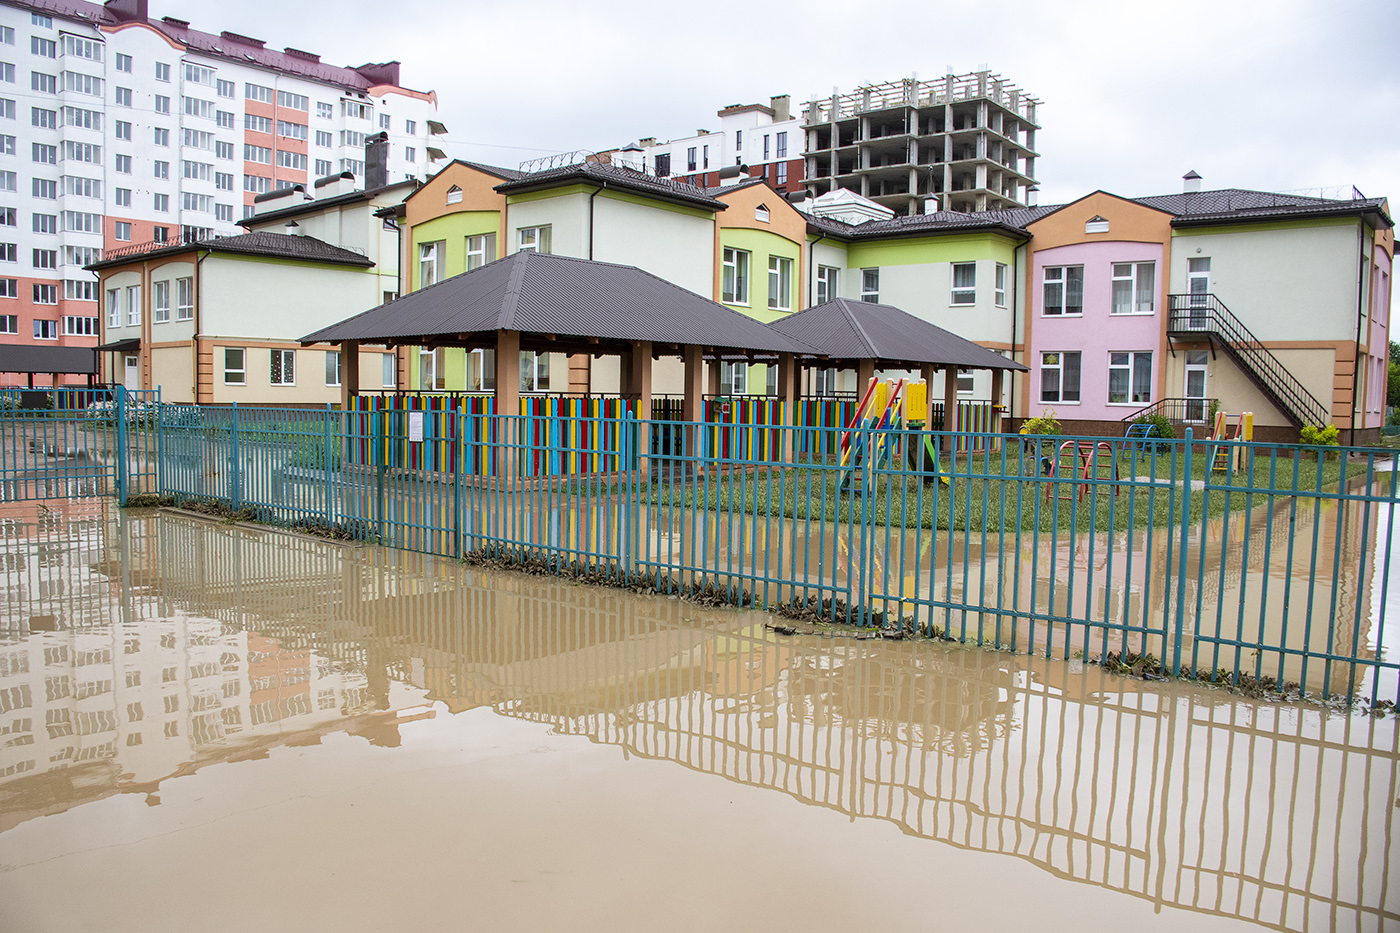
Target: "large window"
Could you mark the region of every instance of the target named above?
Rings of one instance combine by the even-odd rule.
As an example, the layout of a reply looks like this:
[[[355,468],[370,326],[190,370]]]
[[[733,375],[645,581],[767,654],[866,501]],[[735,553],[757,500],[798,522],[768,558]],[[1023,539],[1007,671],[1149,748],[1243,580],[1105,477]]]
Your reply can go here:
[[[1008,268],[1006,264],[998,263],[995,266],[994,302],[997,307],[1005,308],[1007,305],[1007,298],[1006,281]]]
[[[108,327],[117,327],[121,326],[121,322],[120,289],[107,289],[107,306]]]
[[[1112,267],[1112,314],[1152,314],[1155,308],[1155,264],[1151,262],[1135,263],[1115,263]]]
[[[519,358],[520,383],[519,387],[521,392],[547,392],[550,387],[549,353],[534,353],[526,351],[520,353]]]
[[[446,352],[445,348],[421,349],[419,359],[419,390],[424,391],[445,390]]]
[[[396,388],[396,356],[392,353],[386,353],[381,355],[381,383],[384,388]]]
[[[1077,403],[1080,399],[1080,351],[1072,352],[1043,352],[1041,363],[1041,401],[1051,403]]]
[[[167,323],[170,319],[170,281],[158,281],[153,283],[153,323]]]
[[[768,309],[786,311],[792,309],[791,294],[792,260],[788,258],[769,256]]]
[[[747,382],[749,365],[744,362],[735,363],[731,362],[721,362],[721,377],[720,394],[726,396],[747,394]]]
[[[723,251],[722,260],[722,299],[725,303],[743,305],[749,304],[750,252],[726,247]]]
[[[552,250],[551,226],[547,225],[532,227],[526,227],[518,229],[518,251],[534,251],[549,254]]]
[[[1083,266],[1060,266],[1058,267],[1046,267],[1044,271],[1044,291],[1043,314],[1048,316],[1081,315],[1083,310]]]
[[[880,270],[876,268],[861,269],[861,287],[860,300],[867,302],[878,303],[880,287]]]
[[[441,279],[442,269],[441,265],[445,244],[443,240],[438,242],[420,244],[419,257],[419,281],[417,286],[421,289],[433,285]]]
[[[177,304],[176,319],[180,321],[193,320],[194,300],[193,277],[183,277],[176,280]]]
[[[466,267],[468,271],[494,261],[496,257],[496,234],[484,234],[468,237],[466,249]]]
[[[819,266],[817,271],[816,284],[816,303],[820,304],[838,298],[839,268],[828,266]]]
[[[1109,364],[1108,404],[1147,404],[1151,403],[1152,352],[1111,352]]]
[[[270,355],[270,381],[272,385],[295,385],[295,350],[289,350],[273,349]]]
[[[976,298],[976,263],[954,263],[952,267],[952,278],[951,305],[968,305],[975,304]]]
[[[329,387],[337,387],[341,385],[341,357],[339,351],[329,350],[325,352],[325,385]]]
[[[138,285],[126,287],[127,322],[131,325],[139,325],[141,321],[141,287]]]
[[[246,351],[242,348],[224,348],[223,380],[225,384],[234,385],[242,385],[246,383]]]

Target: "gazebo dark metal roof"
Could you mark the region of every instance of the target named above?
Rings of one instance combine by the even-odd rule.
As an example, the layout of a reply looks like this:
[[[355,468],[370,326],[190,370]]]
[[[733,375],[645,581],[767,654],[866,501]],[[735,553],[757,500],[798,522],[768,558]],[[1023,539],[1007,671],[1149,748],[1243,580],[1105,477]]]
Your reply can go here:
[[[98,372],[96,352],[94,347],[37,346],[0,344],[0,372],[15,373],[45,373],[94,375]]]
[[[523,251],[440,282],[302,337],[302,344],[350,341],[377,345],[468,346],[491,345],[496,331],[520,331],[522,348],[553,349],[562,352],[614,352],[617,347],[646,340],[656,345],[698,345],[737,352],[816,354],[816,349],[775,331],[749,317],[635,267]]]
[[[815,348],[818,353],[834,360],[872,359],[887,367],[915,367],[927,364],[972,369],[1028,371],[1025,366],[891,305],[838,298],[782,318],[767,325],[771,329]]]

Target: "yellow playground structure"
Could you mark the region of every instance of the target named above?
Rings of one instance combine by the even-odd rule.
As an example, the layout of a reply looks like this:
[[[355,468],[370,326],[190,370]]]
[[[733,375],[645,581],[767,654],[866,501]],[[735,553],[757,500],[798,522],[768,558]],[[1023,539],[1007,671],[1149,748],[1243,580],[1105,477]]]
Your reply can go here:
[[[901,448],[899,431],[920,431],[922,449],[934,475],[946,486],[949,481],[942,473],[938,447],[932,434],[923,430],[931,422],[928,389],[926,381],[897,379],[882,381],[872,376],[841,439],[839,447],[839,466],[845,471],[842,486],[843,491],[851,487],[857,474],[867,468],[887,465],[892,453]],[[915,466],[919,465],[919,452],[917,448],[905,454]]]

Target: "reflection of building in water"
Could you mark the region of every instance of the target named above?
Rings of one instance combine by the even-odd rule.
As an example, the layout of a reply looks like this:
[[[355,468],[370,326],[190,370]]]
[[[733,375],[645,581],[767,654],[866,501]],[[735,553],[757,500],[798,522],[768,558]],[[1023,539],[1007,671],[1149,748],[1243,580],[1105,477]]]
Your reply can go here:
[[[1374,927],[1399,922],[1386,881],[1398,845],[1385,831],[1400,785],[1400,736],[1391,724],[1241,701],[1229,695],[1126,683],[1024,656],[924,643],[780,638],[764,629],[758,613],[713,613],[701,624],[695,605],[544,578],[480,573],[446,561],[366,547],[345,547],[169,517],[128,518],[102,553],[129,555],[105,590],[114,627],[36,633],[3,646],[5,690],[28,686],[29,706],[8,709],[0,720],[47,717],[49,704],[70,712],[106,710],[114,728],[49,739],[41,726],[15,751],[46,768],[51,747],[109,748],[108,771],[82,777],[108,792],[235,755],[260,732],[288,739],[310,737],[387,705],[388,678],[411,682],[455,711],[484,705],[511,716],[859,817],[889,820],[906,833],[977,851],[1015,855],[1063,878],[1104,886],[1165,904],[1260,922],[1281,929]],[[73,680],[72,694],[51,702],[44,691],[47,654],[62,637],[71,653],[54,671]],[[119,697],[116,678],[127,670],[126,638],[138,638],[142,684]],[[21,785],[44,775],[14,774],[0,788],[0,811]],[[77,700],[77,685],[107,679],[112,687]],[[135,724],[123,720],[132,699],[151,713]],[[72,651],[110,651],[79,665]],[[179,696],[179,711],[165,712],[166,695]],[[180,734],[166,739],[163,724],[174,721]],[[162,678],[176,656],[172,688]],[[169,754],[148,746],[171,741]],[[125,744],[139,729],[143,745]]]

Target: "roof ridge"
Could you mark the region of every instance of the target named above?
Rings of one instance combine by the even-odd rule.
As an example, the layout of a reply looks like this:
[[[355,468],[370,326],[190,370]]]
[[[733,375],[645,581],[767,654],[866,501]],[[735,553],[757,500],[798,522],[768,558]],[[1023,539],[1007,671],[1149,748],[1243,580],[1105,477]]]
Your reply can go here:
[[[512,267],[510,275],[507,280],[506,289],[497,322],[497,329],[508,329],[507,325],[513,320],[518,305],[522,281],[529,255],[543,255],[534,250],[518,251],[512,257],[519,257]]]
[[[866,331],[856,318],[849,306],[851,300],[843,298],[836,299],[841,303],[842,310],[868,348],[874,357],[878,355],[878,348],[876,347]]]

